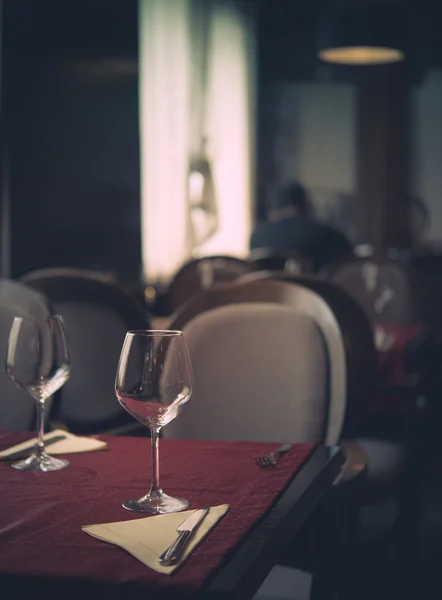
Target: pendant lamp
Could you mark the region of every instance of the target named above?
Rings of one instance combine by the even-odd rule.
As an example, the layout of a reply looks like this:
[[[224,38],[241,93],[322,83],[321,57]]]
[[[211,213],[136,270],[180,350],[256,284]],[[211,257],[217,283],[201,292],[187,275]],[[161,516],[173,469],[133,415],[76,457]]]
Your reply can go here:
[[[367,65],[391,63],[400,61],[405,58],[405,19],[404,11],[397,5],[377,0],[367,1],[347,0],[331,6],[325,13],[320,20],[318,31],[317,48],[319,58],[325,62],[349,65]]]

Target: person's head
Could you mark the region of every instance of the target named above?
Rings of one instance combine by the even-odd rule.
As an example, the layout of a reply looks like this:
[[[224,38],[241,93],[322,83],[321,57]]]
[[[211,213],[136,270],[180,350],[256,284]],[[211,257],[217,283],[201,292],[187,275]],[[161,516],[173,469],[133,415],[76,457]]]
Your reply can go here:
[[[268,212],[268,219],[271,221],[275,221],[296,216],[308,216],[310,211],[310,204],[308,196],[304,188],[298,183],[291,183],[281,188],[275,195],[270,205]]]

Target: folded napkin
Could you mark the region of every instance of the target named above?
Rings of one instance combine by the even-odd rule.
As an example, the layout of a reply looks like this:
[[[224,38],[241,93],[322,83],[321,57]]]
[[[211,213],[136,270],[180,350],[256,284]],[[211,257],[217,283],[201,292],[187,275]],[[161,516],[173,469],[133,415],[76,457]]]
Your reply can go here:
[[[48,445],[48,454],[61,454],[91,452],[107,448],[107,443],[93,438],[76,436],[60,429],[58,429],[44,435],[44,440],[49,441],[53,438],[63,435],[66,438]],[[7,459],[10,454],[21,451],[30,453],[37,442],[37,437],[13,446],[0,452],[0,459]]]
[[[159,557],[174,540],[178,535],[177,528],[194,510],[160,515],[127,521],[93,525],[81,527],[83,531],[100,540],[120,546],[150,568],[160,573],[171,574],[180,566],[228,510],[228,504],[211,507],[188,544],[181,561],[172,566],[162,566],[159,562]]]

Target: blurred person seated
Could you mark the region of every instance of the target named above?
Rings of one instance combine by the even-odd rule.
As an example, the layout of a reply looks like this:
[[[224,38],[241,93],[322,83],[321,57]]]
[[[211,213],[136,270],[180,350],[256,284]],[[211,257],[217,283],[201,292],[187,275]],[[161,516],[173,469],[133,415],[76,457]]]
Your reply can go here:
[[[304,188],[298,183],[294,182],[282,188],[272,200],[266,221],[258,224],[251,237],[249,249],[264,248],[280,251],[295,250],[312,262],[315,271],[319,271],[327,263],[353,254],[352,246],[344,233],[325,223],[315,219],[308,196]]]

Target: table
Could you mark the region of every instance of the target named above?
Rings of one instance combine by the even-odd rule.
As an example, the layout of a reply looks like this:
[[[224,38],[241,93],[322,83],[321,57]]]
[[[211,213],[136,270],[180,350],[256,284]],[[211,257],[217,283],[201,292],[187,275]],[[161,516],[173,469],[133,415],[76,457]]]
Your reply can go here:
[[[434,341],[432,335],[422,325],[413,325],[403,326],[387,323],[379,323],[375,325],[391,339],[386,348],[378,348],[379,382],[379,387],[369,404],[368,411],[370,416],[386,417],[391,416],[395,417],[403,415],[413,410],[418,395],[427,379],[435,357]]]
[[[219,442],[195,440],[162,440],[161,457],[163,485],[166,491],[187,496],[194,508],[205,504],[230,503],[231,510],[174,576],[164,576],[150,570],[121,549],[98,541],[80,531],[81,525],[137,518],[121,508],[121,500],[145,493],[148,481],[148,439],[108,437],[109,450],[85,455],[70,455],[70,469],[48,474],[17,472],[4,462],[0,463],[0,585],[2,590],[13,589],[15,595],[49,599],[98,595],[110,599],[123,597],[140,598],[152,597],[183,598],[195,597],[222,598],[251,598],[301,527],[330,490],[343,462],[341,450],[303,445],[286,455],[276,469],[260,470],[250,458],[254,452],[271,450],[275,445],[240,442]],[[0,447],[9,446],[18,436],[0,435]],[[217,552],[224,542],[227,552],[220,558]],[[206,563],[210,566],[209,571],[200,570]],[[245,481],[253,486],[241,485]]]

